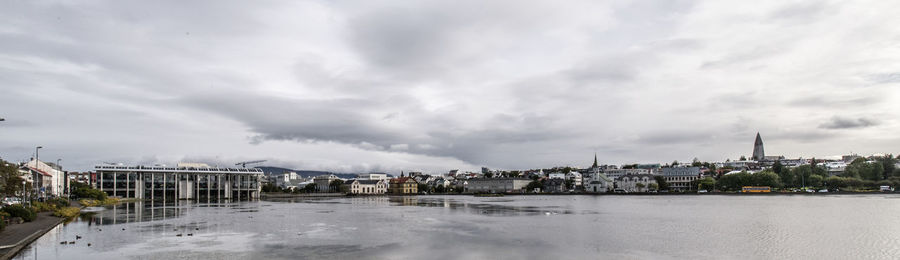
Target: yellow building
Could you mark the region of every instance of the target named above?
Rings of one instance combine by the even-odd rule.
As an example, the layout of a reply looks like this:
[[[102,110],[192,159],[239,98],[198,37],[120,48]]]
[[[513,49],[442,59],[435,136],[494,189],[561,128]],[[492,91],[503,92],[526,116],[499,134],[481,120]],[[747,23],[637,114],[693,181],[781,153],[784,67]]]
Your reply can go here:
[[[409,177],[401,177],[399,178],[395,178],[390,180],[390,193],[395,194],[417,194],[418,190],[418,186],[417,182],[413,179]]]

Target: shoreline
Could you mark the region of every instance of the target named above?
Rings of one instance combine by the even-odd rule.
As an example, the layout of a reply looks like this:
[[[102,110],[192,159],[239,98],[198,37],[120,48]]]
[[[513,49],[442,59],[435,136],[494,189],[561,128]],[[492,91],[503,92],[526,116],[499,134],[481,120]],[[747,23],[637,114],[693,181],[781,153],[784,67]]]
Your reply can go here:
[[[651,193],[486,193],[489,194],[496,194],[504,196],[607,196],[823,196],[846,195],[875,195],[879,194],[883,195],[900,194],[896,192],[834,192],[822,193],[816,192],[812,193],[806,192],[780,192],[758,193],[726,192],[709,192],[705,193],[687,192]],[[288,193],[280,194],[269,194],[263,193],[259,199],[296,198],[325,198],[354,197],[385,197],[396,196],[400,197],[423,196],[472,196],[479,197],[474,193],[457,193],[425,194],[349,194],[329,193],[315,194],[317,193],[301,194],[292,194]],[[502,196],[482,196],[486,198],[494,198]]]

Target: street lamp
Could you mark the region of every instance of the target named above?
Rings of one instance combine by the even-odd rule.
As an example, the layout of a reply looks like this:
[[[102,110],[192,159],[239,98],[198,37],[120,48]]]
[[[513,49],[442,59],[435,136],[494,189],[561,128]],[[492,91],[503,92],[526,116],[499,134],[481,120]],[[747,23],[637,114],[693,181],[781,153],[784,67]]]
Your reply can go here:
[[[39,157],[39,149],[44,148],[41,146],[37,146],[35,149],[35,162],[34,166],[35,170],[39,171],[38,167]],[[33,187],[32,193],[36,192],[37,189],[34,186],[36,186],[38,182],[37,179],[38,178],[33,178]],[[40,174],[40,172],[37,173]]]

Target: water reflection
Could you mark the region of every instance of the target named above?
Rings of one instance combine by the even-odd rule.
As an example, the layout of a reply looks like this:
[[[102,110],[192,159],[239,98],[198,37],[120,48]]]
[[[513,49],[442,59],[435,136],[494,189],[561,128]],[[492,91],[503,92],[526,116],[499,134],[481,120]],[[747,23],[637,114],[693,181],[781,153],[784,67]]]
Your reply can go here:
[[[16,259],[316,259],[489,259],[685,258],[900,258],[900,228],[892,223],[900,210],[893,206],[894,198],[856,196],[852,197],[698,196],[516,196],[500,198],[480,198],[468,196],[373,196],[369,197],[289,198],[269,201],[202,203],[181,201],[131,203],[89,214],[49,232],[20,254]],[[77,241],[73,244],[59,244],[63,241]],[[853,219],[867,219],[863,222],[846,221]]]

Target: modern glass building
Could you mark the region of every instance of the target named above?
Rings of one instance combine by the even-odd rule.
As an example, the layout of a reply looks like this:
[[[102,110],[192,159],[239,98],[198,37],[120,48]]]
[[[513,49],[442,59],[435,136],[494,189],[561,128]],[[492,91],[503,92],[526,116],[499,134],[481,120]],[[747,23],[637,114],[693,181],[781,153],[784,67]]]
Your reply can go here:
[[[142,166],[100,165],[94,167],[97,174],[98,188],[110,196],[125,198],[152,199],[161,199],[165,200],[178,199],[206,200],[229,199],[255,199],[259,197],[261,190],[262,170],[254,168],[223,168],[193,165],[188,167]]]

